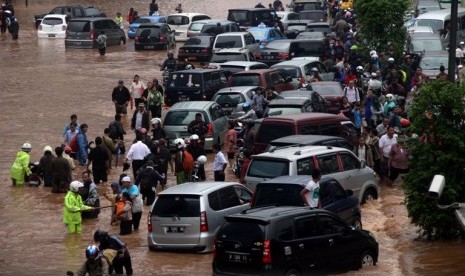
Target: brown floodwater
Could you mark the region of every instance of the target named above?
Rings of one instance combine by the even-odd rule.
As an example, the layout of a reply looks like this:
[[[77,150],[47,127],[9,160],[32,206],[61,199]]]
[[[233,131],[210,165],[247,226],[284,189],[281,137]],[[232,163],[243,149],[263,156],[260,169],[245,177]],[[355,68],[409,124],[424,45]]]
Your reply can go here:
[[[110,209],[103,209],[98,220],[84,221],[82,235],[68,235],[62,221],[63,195],[52,194],[49,188],[11,187],[8,172],[16,153],[24,142],[30,142],[33,147],[31,154],[33,161],[39,161],[44,145],[56,146],[61,144],[63,128],[73,113],[78,114],[78,123],[87,123],[89,127],[88,135],[89,141],[101,134],[114,115],[114,108],[110,100],[112,89],[121,78],[129,85],[133,75],[138,73],[144,82],[161,76],[158,65],[163,62],[167,52],[134,52],[133,41],[129,40],[127,44],[108,48],[106,56],[100,57],[96,50],[65,49],[63,40],[37,39],[32,20],[34,14],[45,13],[55,6],[72,3],[65,0],[30,0],[27,9],[24,1],[13,1],[21,29],[18,41],[13,42],[8,35],[0,35],[0,148],[2,153],[0,157],[1,192],[0,203],[0,275],[64,275],[67,270],[76,270],[85,258],[84,250],[87,245],[92,243],[94,231],[99,228],[118,234],[118,226],[110,226]],[[463,242],[434,242],[416,241],[416,228],[410,224],[403,202],[403,194],[398,185],[392,189],[383,188],[381,198],[362,207],[363,226],[374,233],[380,245],[379,263],[376,267],[347,273],[347,275],[465,275],[465,248]],[[146,235],[147,208],[145,208],[139,231],[123,238],[131,252],[135,275],[210,275],[212,254],[193,254],[152,252],[148,250]],[[178,2],[183,4],[184,12],[203,12],[215,18],[226,18],[228,8],[253,6],[257,3],[244,0],[211,0],[193,1],[181,0],[175,1],[159,0],[160,11],[165,14],[171,13]],[[125,1],[118,0],[110,1],[95,0],[79,2],[83,4],[95,5],[112,17],[119,11],[125,15],[131,6]],[[131,2],[132,6],[142,15],[147,14],[149,0]],[[121,172],[121,167],[112,170],[110,179],[114,181]],[[208,179],[212,179],[211,161],[207,168]],[[128,147],[134,135],[128,135],[126,141]],[[74,178],[79,178],[81,168],[74,172]],[[101,193],[108,191],[108,186],[99,187]],[[175,179],[170,175],[169,185],[173,185]],[[234,176],[228,175],[226,180],[235,180]],[[106,201],[101,195],[102,205],[108,205]],[[127,130],[128,121],[123,119]]]

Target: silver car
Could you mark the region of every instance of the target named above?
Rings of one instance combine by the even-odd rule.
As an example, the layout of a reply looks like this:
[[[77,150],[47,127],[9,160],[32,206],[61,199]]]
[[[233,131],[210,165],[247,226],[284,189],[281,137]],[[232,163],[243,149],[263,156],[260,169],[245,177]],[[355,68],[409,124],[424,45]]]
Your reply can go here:
[[[252,195],[251,191],[246,188],[241,184],[232,182],[198,182],[194,183],[187,183],[175,186],[159,193],[151,208],[148,221],[148,242],[150,250],[187,250],[204,253],[213,251],[213,244],[214,236],[217,230],[225,221],[224,217],[231,214],[238,213],[248,208]]]
[[[192,134],[188,132],[188,125],[195,119],[195,115],[198,113],[202,114],[202,120],[208,124],[208,131],[205,136],[205,150],[211,150],[214,143],[223,143],[225,135],[228,130],[228,121],[220,105],[212,101],[186,101],[184,102],[178,102],[174,104],[166,114],[163,123],[165,131],[169,141],[173,141],[177,138],[189,138]]]

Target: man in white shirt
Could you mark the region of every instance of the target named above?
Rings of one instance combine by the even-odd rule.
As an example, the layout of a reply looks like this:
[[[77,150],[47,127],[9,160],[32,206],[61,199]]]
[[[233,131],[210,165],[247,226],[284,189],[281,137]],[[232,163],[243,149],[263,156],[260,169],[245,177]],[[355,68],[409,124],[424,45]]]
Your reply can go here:
[[[378,131],[378,137],[381,137],[387,133],[387,128],[388,130],[389,124],[390,122],[388,118],[383,118],[383,120],[381,124],[379,124],[376,128],[377,133]]]
[[[143,166],[144,162],[144,158],[151,153],[149,148],[141,141],[141,136],[136,136],[137,142],[131,145],[126,157],[126,163],[130,160],[132,160],[132,164],[134,179],[137,179],[137,171]]]
[[[379,141],[379,146],[381,166],[381,182],[384,182],[386,180],[389,173],[389,169],[388,165],[389,157],[392,145],[397,144],[397,134],[395,134],[395,132],[394,127],[390,126],[387,129],[387,133],[382,136],[381,137]]]
[[[346,96],[351,104],[356,104],[354,105],[359,106],[360,102],[360,97],[358,89],[353,85],[355,84],[354,80],[350,80],[352,81],[349,81],[348,85],[344,90],[344,96]]]
[[[213,151],[215,155],[213,166],[214,174],[214,180],[217,181],[225,181],[225,173],[224,171],[227,166],[228,163],[224,155],[221,150],[221,145],[217,144],[213,144]]]
[[[321,173],[319,169],[314,169],[312,172],[312,178],[308,183],[304,189],[300,192],[300,195],[305,204],[313,208],[315,208],[319,207],[319,191],[320,189],[319,182],[321,178]]]

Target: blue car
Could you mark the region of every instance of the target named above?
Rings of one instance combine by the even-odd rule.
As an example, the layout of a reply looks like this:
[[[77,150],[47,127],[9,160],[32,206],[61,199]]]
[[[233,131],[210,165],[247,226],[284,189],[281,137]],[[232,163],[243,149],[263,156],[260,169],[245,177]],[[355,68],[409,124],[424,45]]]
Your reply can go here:
[[[246,31],[250,32],[259,43],[259,48],[263,48],[270,42],[276,40],[286,39],[286,37],[277,29],[272,27],[260,26],[258,27],[251,27]]]
[[[166,16],[144,16],[137,19],[131,24],[130,25],[128,32],[128,36],[130,39],[134,39],[136,35],[138,27],[142,24],[147,24],[162,23],[166,23]]]

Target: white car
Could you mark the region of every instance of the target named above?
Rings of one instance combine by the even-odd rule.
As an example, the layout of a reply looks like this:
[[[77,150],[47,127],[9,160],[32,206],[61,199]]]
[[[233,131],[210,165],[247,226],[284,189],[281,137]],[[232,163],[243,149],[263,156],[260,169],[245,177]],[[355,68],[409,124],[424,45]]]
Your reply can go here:
[[[43,19],[38,27],[38,31],[37,34],[39,38],[65,38],[67,28],[66,15],[56,14],[47,14]]]
[[[248,32],[232,32],[228,33],[224,33],[217,35],[217,36],[213,45],[213,53],[221,49],[235,49],[233,48],[242,49],[247,49],[254,58],[259,51],[259,45],[252,34]]]
[[[200,20],[211,19],[210,16],[204,14],[198,13],[178,13],[169,15],[168,14],[167,21],[168,26],[169,25],[170,29],[175,31],[175,37],[176,41],[187,41],[187,35],[188,29],[191,23]]]
[[[224,71],[230,72],[231,74],[239,72],[252,70],[259,69],[268,69],[269,67],[265,64],[260,62],[252,61],[227,61],[229,62],[221,63],[219,66],[220,69]]]

